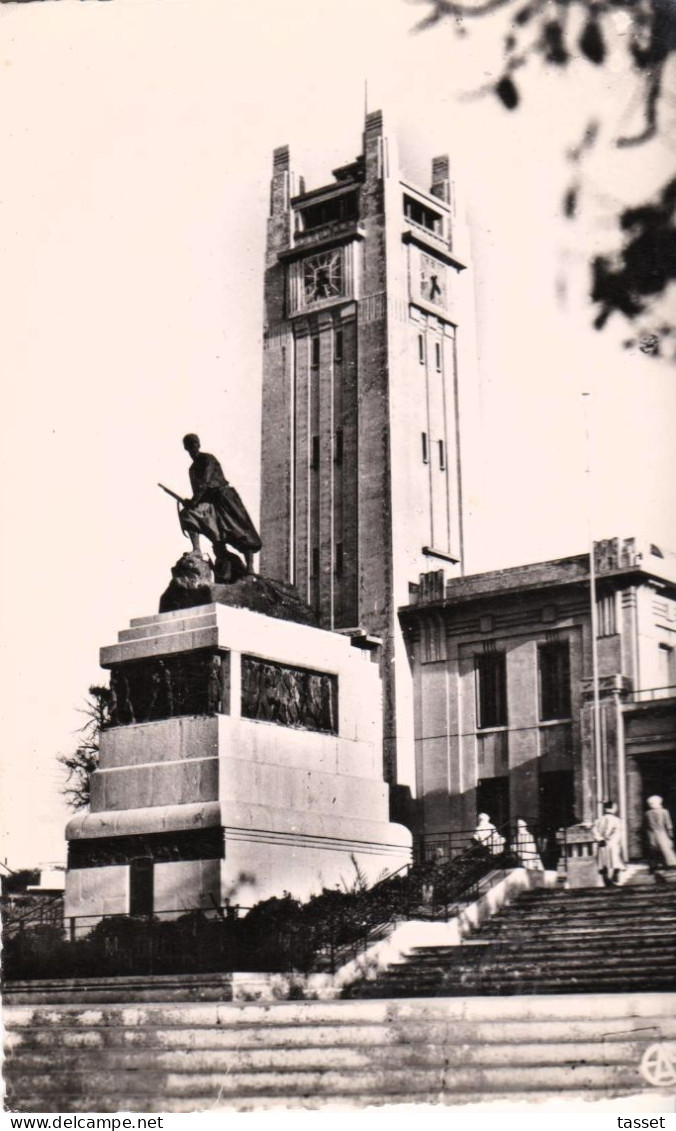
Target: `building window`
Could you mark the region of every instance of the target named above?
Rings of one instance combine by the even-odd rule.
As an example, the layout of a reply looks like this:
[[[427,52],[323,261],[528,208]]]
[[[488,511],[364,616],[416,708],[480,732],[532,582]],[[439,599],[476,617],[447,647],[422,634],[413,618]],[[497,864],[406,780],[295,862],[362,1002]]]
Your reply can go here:
[[[154,903],[153,862],[150,857],[132,859],[129,868],[129,915],[152,915],[154,910]]]
[[[342,577],[343,573],[343,542],[337,542],[335,546],[335,573],[337,577]]]
[[[320,340],[318,336],[316,336],[311,339],[311,366],[314,370],[319,367],[320,359]]]
[[[429,461],[428,442],[428,437],[426,432],[421,432],[422,456],[422,460],[426,465]]]
[[[445,446],[443,440],[438,441],[439,464],[440,470],[444,471],[446,466],[445,461]]]
[[[442,356],[441,343],[436,341],[435,346],[435,360],[436,368],[437,372],[441,372],[442,368]]]
[[[315,434],[312,438],[311,449],[311,468],[318,471],[320,459],[320,455],[319,436]]]
[[[318,577],[319,573],[319,547],[313,547],[311,553],[311,577],[314,578]]]
[[[601,637],[613,635],[617,633],[616,620],[616,593],[613,592],[599,597],[597,600],[597,622],[598,636]]]
[[[540,699],[540,717],[542,721],[571,718],[570,650],[568,641],[557,641],[540,645],[538,651],[539,695]]]
[[[404,214],[407,219],[413,223],[439,236],[443,236],[443,218],[439,213],[411,197],[405,194],[404,199]]]
[[[334,460],[337,465],[341,465],[343,461],[343,448],[344,444],[343,435],[343,428],[338,428],[335,433],[335,437]]]
[[[331,223],[358,219],[358,200],[357,193],[352,193],[348,195],[342,195],[304,207],[296,214],[300,222],[301,230],[307,232]]]
[[[419,363],[423,365],[425,364],[425,342],[423,334],[418,334],[418,351]]]
[[[674,673],[674,649],[668,645],[661,643],[658,646],[658,663],[659,667],[658,676],[658,688],[664,691],[671,689],[674,684],[676,677]]]
[[[478,729],[508,725],[507,707],[506,658],[504,652],[488,652],[475,656],[476,698],[477,704],[477,725]]]
[[[334,351],[334,359],[336,363],[341,363],[343,360],[343,330],[337,330],[335,334]]]

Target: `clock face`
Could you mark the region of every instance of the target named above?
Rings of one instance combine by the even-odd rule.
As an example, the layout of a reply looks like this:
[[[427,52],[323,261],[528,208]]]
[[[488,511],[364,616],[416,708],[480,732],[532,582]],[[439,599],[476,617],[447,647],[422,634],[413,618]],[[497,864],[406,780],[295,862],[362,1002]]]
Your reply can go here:
[[[446,278],[444,265],[437,260],[429,256],[421,255],[420,284],[420,295],[426,301],[442,307],[446,307]]]
[[[302,274],[302,281],[304,300],[306,304],[342,296],[343,292],[343,278],[342,257],[340,249],[333,249],[309,257],[303,261]]]

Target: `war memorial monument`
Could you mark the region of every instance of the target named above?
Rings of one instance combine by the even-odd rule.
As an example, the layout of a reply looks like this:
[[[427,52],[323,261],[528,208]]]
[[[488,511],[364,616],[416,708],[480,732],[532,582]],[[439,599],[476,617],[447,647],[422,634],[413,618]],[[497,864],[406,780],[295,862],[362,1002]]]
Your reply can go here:
[[[676,558],[666,548],[631,537],[602,539],[586,554],[470,575],[465,566],[465,521],[476,449],[472,261],[448,156],[433,158],[428,189],[404,178],[380,111],[366,114],[361,153],[318,188],[307,189],[286,146],[274,150],[264,278],[261,535],[219,461],[188,432],[190,496],[165,486],[178,505],[177,529],[192,545],[170,568],[157,611],[135,619],[100,654],[111,684],[89,808],[69,821],[64,921],[51,936],[57,958],[101,964],[70,979],[20,931],[10,941],[16,967],[9,988],[7,1082],[17,1111],[173,1111],[399,1104],[612,1100],[655,1089],[648,1101],[672,1105],[676,1068],[676,871],[670,816],[676,807]],[[324,916],[310,940],[306,911],[319,903]],[[29,966],[37,953],[48,976]]]

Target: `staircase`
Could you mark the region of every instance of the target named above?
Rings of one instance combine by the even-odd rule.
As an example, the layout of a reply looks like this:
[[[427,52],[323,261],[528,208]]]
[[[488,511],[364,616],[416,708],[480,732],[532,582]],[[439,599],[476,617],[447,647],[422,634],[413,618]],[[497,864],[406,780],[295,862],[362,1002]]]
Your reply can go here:
[[[657,1042],[676,1039],[675,995],[581,995],[556,997],[460,998],[387,1001],[308,1001],[248,1005],[186,1002],[169,1004],[8,1006],[5,1010],[6,1106],[15,1112],[173,1112],[273,1108],[358,1108],[366,1104],[419,1103],[462,1104],[499,1101],[604,1100],[648,1090],[638,1068],[645,1051]]]
[[[638,886],[572,891],[542,889],[521,894],[461,946],[416,947],[404,962],[388,967],[374,982],[363,982],[351,988],[350,996],[391,998],[429,996],[664,992],[676,991],[676,891],[675,887]]]

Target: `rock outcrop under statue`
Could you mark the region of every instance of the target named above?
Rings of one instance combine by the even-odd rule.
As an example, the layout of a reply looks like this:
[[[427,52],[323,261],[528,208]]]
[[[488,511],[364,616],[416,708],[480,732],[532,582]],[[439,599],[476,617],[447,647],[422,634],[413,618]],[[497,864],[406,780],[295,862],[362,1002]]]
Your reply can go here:
[[[159,609],[161,613],[213,603],[248,609],[274,618],[287,620],[302,624],[315,626],[317,622],[312,609],[302,600],[294,587],[284,582],[263,578],[256,574],[246,574],[226,583],[215,580],[212,564],[200,555],[191,552],[183,555],[172,568],[172,580],[160,599]],[[237,561],[236,555],[230,555]]]

